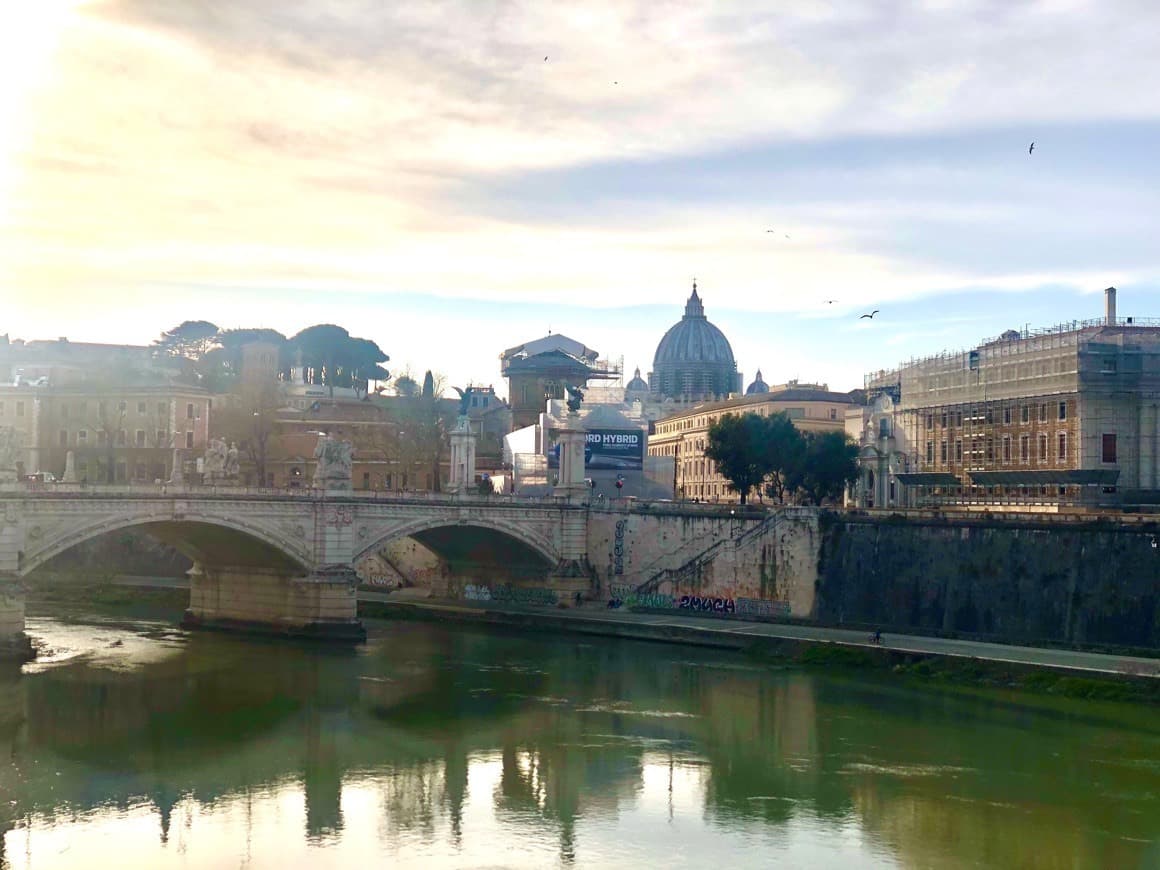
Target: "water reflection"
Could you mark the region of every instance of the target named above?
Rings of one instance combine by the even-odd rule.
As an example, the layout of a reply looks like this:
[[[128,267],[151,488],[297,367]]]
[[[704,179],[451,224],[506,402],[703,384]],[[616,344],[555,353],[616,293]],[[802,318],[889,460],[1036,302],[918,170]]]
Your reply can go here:
[[[115,627],[42,621],[35,627],[59,653],[49,665],[0,674],[0,867],[336,866],[387,859],[400,866],[641,866],[645,864],[764,866],[777,859],[803,866],[1147,866],[1160,858],[1160,735],[1145,710],[1110,711],[1088,705],[1043,707],[997,697],[965,697],[758,666],[732,656],[629,643],[586,644],[532,637],[484,635],[409,624],[379,626],[364,652],[353,654],[200,635],[183,638],[157,626]]]

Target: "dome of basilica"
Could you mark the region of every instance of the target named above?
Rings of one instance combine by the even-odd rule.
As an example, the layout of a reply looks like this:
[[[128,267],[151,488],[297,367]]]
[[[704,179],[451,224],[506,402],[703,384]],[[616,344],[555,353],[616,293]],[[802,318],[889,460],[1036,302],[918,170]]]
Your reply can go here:
[[[708,321],[694,281],[692,293],[686,304],[684,316],[665,333],[657,347],[649,380],[651,392],[667,398],[699,400],[725,397],[741,388],[730,343],[721,330]]]

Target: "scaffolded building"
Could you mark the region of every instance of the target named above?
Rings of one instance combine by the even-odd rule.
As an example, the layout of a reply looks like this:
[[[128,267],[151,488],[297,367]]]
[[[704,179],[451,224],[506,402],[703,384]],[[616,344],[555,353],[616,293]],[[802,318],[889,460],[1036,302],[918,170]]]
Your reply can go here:
[[[1160,503],[1160,321],[1116,317],[1116,288],[1105,290],[1105,317],[1096,320],[1074,321],[1039,330],[1011,330],[968,351],[935,355],[866,377],[868,395],[889,393],[895,401],[895,425],[901,428],[911,452],[904,471],[896,472],[897,507],[934,504],[1039,506],[1049,510],[1064,505],[1127,505]]]

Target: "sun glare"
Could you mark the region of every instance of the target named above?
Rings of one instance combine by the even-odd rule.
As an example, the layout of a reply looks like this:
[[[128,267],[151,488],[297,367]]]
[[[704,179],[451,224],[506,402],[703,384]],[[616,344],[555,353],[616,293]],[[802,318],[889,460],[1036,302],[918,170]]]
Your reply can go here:
[[[0,225],[6,224],[21,155],[27,149],[31,128],[32,106],[36,92],[50,80],[59,39],[70,19],[81,6],[90,5],[91,0],[37,0],[37,2],[22,5],[7,15],[6,26],[0,30]]]

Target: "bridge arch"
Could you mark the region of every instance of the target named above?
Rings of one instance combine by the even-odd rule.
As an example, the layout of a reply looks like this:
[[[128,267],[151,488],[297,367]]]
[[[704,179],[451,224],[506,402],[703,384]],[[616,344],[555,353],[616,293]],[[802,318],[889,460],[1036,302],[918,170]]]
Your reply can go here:
[[[18,572],[18,576],[26,576],[56,556],[78,545],[106,534],[132,528],[140,528],[192,559],[203,564],[224,564],[240,566],[277,567],[296,573],[308,573],[314,564],[311,555],[304,543],[289,535],[282,536],[260,524],[247,521],[244,517],[212,515],[189,511],[179,518],[159,516],[155,513],[125,514],[97,518],[87,517],[78,525],[64,528],[42,543],[28,540]]]
[[[549,568],[559,562],[559,556],[552,542],[537,533],[522,526],[484,517],[460,518],[428,517],[376,530],[367,536],[367,541],[357,543],[352,561],[357,564],[361,559],[379,550],[394,540],[420,535],[425,532],[462,528],[479,528],[495,532],[522,545],[540,558]]]

